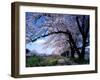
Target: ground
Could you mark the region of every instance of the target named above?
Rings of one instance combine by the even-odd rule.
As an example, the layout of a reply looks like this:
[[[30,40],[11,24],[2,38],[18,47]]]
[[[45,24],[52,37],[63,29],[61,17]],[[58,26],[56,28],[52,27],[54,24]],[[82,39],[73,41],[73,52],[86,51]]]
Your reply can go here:
[[[36,67],[43,66],[51,66],[64,65],[72,65],[85,64],[89,64],[89,60],[79,61],[78,58],[75,58],[73,59],[69,57],[59,56],[42,56],[32,55],[34,56],[26,57],[26,67],[33,67],[38,66]]]

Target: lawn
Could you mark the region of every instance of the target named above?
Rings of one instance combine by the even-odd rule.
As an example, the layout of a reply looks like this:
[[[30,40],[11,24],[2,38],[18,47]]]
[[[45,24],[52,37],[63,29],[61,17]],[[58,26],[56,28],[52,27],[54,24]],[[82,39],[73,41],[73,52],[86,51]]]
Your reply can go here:
[[[89,64],[89,60],[79,61],[78,58],[73,59],[69,57],[59,56],[42,56],[32,55],[34,56],[26,57],[26,67],[33,67],[46,66],[51,66],[64,65],[72,65],[85,64]]]

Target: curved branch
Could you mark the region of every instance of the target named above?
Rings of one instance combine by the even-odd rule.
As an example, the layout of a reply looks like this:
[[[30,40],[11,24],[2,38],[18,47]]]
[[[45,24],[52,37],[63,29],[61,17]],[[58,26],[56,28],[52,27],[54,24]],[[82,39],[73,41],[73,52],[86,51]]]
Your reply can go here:
[[[69,31],[64,32],[66,31],[60,31],[56,32],[52,32],[42,36],[35,38],[37,39],[31,40],[33,42],[39,39],[40,38],[44,37],[55,34],[61,34],[62,33],[67,35],[69,32]]]

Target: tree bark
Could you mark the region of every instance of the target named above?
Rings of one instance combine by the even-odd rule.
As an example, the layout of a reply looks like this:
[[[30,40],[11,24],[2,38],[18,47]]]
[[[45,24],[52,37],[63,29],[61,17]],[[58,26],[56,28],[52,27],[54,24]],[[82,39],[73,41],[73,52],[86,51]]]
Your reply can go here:
[[[82,60],[84,60],[85,55],[85,51],[86,43],[86,39],[87,38],[83,37],[83,43],[82,41],[83,45],[82,47],[81,56]]]

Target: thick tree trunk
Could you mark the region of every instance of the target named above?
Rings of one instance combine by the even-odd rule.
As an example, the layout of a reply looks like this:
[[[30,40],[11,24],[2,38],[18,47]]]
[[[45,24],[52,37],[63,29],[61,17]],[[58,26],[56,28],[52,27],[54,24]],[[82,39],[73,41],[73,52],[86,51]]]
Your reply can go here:
[[[82,41],[83,44],[80,57],[81,60],[84,60],[85,55],[85,51],[86,43],[86,39],[87,38],[83,37],[83,43]]]
[[[85,46],[83,46],[82,49],[81,56],[82,54],[82,58],[84,61],[85,51]]]
[[[75,58],[74,54],[75,52],[73,48],[71,48],[71,58]]]

